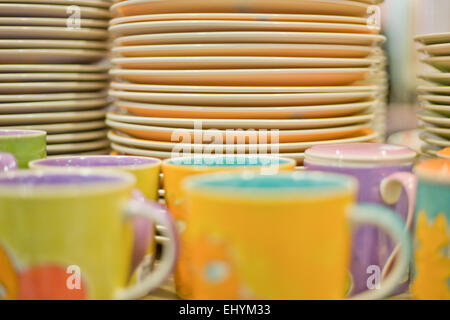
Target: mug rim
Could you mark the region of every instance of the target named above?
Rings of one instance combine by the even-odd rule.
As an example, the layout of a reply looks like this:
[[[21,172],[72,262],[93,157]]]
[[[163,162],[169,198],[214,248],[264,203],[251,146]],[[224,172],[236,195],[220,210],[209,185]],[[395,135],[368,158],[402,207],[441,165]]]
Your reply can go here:
[[[158,158],[141,156],[115,155],[78,155],[69,156],[60,155],[56,156],[51,156],[44,159],[37,159],[29,162],[29,167],[33,169],[69,169],[73,168],[86,169],[98,170],[107,169],[131,169],[139,169],[152,168],[161,165],[162,161]],[[47,164],[44,162],[61,159],[59,160],[82,159],[98,159],[102,158],[117,159],[139,159],[151,162],[153,163],[132,164],[124,165],[110,165],[88,166],[73,166],[64,164],[60,165],[54,164]]]
[[[46,131],[40,130],[36,130],[16,129],[0,129],[0,139],[5,139],[23,137],[35,137],[43,135],[45,136],[47,135]],[[12,133],[3,135],[2,133],[6,133]]]
[[[448,171],[444,174],[438,170],[431,170],[423,167],[432,162],[439,163],[437,162],[448,164],[448,168],[450,169],[450,159],[440,158],[434,158],[432,159],[428,159],[421,162],[414,167],[413,171],[417,177],[419,181],[425,181],[443,185],[450,185],[450,171]]]
[[[63,196],[76,196],[108,193],[127,188],[131,188],[135,185],[136,179],[131,173],[106,169],[92,170],[88,168],[83,169],[63,170],[27,170],[8,171],[0,174],[0,197],[41,198],[55,198]],[[1,181],[4,177],[8,180],[16,177],[33,176],[37,177],[50,176],[67,176],[76,175],[80,177],[87,176],[93,176],[116,179],[118,183],[111,183],[111,181],[90,181],[86,183],[74,182],[70,183],[33,185],[33,188],[27,187],[31,184],[22,183],[10,184]]]

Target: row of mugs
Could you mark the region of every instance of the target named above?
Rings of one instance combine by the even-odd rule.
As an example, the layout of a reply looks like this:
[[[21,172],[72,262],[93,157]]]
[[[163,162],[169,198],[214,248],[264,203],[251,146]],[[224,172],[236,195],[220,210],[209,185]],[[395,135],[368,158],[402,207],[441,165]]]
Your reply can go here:
[[[415,177],[411,172],[415,154],[403,147],[375,144],[347,144],[311,148],[306,151],[305,165],[307,172],[291,172],[295,165],[293,160],[260,156],[196,156],[165,160],[162,164],[166,202],[178,232],[173,232],[173,221],[164,209],[135,195],[129,200],[131,188],[122,188],[121,197],[111,191],[120,184],[113,179],[104,185],[90,176],[95,175],[107,176],[111,174],[99,170],[60,172],[61,167],[115,168],[133,173],[140,189],[150,201],[157,198],[160,164],[158,159],[124,156],[59,157],[30,162],[33,172],[6,173],[0,181],[0,219],[16,228],[0,229],[0,257],[9,257],[10,273],[0,272],[0,284],[9,283],[7,297],[29,297],[25,292],[41,292],[45,298],[73,297],[74,290],[57,290],[46,285],[44,290],[38,276],[55,270],[45,268],[46,261],[51,261],[48,268],[59,267],[63,278],[62,266],[79,265],[84,283],[84,298],[136,298],[158,286],[171,271],[176,257],[175,280],[178,296],[189,299],[338,299],[348,295],[354,298],[383,298],[408,286],[411,246],[406,229],[412,229],[414,214],[417,210],[415,240],[420,243],[416,253],[415,278],[412,290],[415,298],[449,298],[448,277],[449,211],[449,163],[445,160],[428,160],[415,168],[420,180],[417,198]],[[152,221],[158,224],[170,240],[164,242],[162,261],[152,272],[142,272],[137,283],[127,290],[116,290],[124,287],[133,271],[152,246]],[[55,229],[48,225],[51,213],[60,216],[61,211],[65,214],[56,222],[65,226]],[[122,207],[132,223],[121,224],[112,218],[120,218]],[[33,202],[34,220],[26,223],[30,208],[24,198]],[[78,191],[71,198],[65,198],[65,188]],[[90,242],[109,243],[118,245],[91,247]],[[61,245],[55,248],[54,238],[71,248]],[[73,181],[65,175],[82,175]],[[21,278],[28,279],[26,286],[20,284]],[[14,286],[7,279],[19,279]],[[42,198],[43,189],[52,191]],[[120,253],[113,259],[109,256],[111,252]],[[47,252],[49,256],[38,258],[40,253]],[[1,192],[9,189],[9,199]],[[87,252],[79,262],[79,252]],[[75,212],[85,212],[86,216],[78,216]],[[0,270],[9,264],[0,262]],[[111,270],[107,278],[103,270]],[[37,241],[42,233],[48,236]],[[35,277],[20,275],[27,272]],[[108,265],[123,266],[112,269]],[[28,248],[30,241],[37,244]]]

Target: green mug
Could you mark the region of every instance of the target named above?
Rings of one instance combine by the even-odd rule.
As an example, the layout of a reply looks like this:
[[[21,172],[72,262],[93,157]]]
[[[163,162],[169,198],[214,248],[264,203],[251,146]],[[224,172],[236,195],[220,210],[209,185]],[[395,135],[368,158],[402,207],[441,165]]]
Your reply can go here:
[[[2,130],[0,132],[0,152],[5,152],[10,153],[15,157],[19,169],[23,169],[28,168],[28,163],[33,160],[45,158],[46,156],[46,132],[37,130]]]

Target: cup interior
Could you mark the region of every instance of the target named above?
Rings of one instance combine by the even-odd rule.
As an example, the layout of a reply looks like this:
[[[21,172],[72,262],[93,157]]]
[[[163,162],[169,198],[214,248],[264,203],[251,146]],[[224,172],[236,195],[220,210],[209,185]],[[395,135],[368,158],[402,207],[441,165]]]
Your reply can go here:
[[[13,137],[24,136],[39,135],[43,135],[47,134],[43,131],[35,130],[23,130],[5,129],[0,129],[0,137]]]
[[[32,166],[65,167],[121,167],[136,166],[151,165],[156,164],[160,162],[160,160],[154,158],[133,156],[110,156],[107,155],[103,156],[76,156],[60,157],[50,158],[39,160],[33,161]]]
[[[242,155],[195,155],[186,157],[174,158],[166,160],[167,164],[183,166],[213,167],[256,167],[280,165],[290,164],[291,160],[272,156]]]
[[[92,174],[74,173],[70,172],[66,173],[53,173],[31,172],[24,174],[12,174],[0,177],[0,186],[22,186],[27,187],[50,186],[73,185],[87,185],[97,183],[111,183],[123,181],[120,177],[102,174]]]

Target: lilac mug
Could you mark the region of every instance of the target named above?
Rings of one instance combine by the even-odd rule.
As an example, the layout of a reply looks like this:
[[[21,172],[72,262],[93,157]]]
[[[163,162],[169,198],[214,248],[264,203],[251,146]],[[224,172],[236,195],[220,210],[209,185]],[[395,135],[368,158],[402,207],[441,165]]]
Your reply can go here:
[[[17,170],[17,164],[16,160],[12,154],[8,153],[0,153],[0,172],[4,172]]]
[[[348,143],[316,146],[306,150],[304,164],[306,170],[333,172],[350,175],[356,178],[359,184],[358,202],[375,203],[388,206],[402,217],[408,230],[411,230],[414,218],[417,178],[412,174],[413,162],[417,154],[408,148],[401,146],[376,143]],[[385,234],[370,226],[361,226],[354,234],[352,242],[351,283],[349,290],[349,295],[354,295],[370,288],[375,288],[381,281],[391,268],[399,248],[395,248],[390,238]],[[409,284],[409,272],[405,272],[405,281],[401,282],[395,293],[399,293],[405,290]]]

